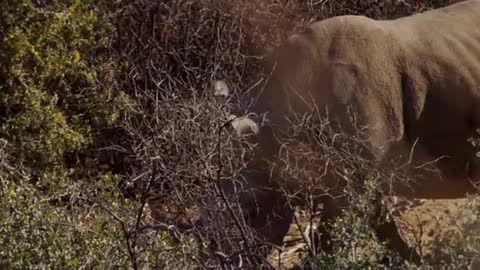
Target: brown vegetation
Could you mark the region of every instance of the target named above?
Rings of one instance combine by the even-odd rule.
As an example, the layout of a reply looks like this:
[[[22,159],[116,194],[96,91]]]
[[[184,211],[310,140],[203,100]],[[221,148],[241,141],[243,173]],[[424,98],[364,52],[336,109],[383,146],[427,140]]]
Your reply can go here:
[[[382,258],[388,257],[392,267],[401,268],[407,265],[384,247],[365,225],[377,215],[371,206],[376,199],[377,183],[374,176],[362,187],[352,178],[347,188],[347,198],[354,207],[329,225],[334,244],[329,254],[316,247],[317,220],[323,206],[313,203],[311,194],[319,183],[318,173],[328,160],[348,168],[377,173],[376,177],[395,177],[377,169],[377,164],[357,156],[365,142],[361,137],[345,136],[339,143],[346,147],[333,148],[331,138],[336,133],[320,119],[295,119],[280,160],[282,169],[274,173],[287,173],[307,180],[301,193],[293,194],[286,189],[278,189],[271,201],[271,193],[260,193],[256,200],[251,200],[252,185],[241,192],[233,192],[245,178],[257,143],[250,138],[239,138],[230,124],[238,124],[231,114],[243,115],[252,107],[245,97],[269,81],[271,53],[293,33],[299,32],[312,22],[339,15],[356,14],[378,19],[394,18],[450,4],[458,1],[378,0],[341,1],[259,0],[190,0],[50,1],[8,0],[0,15],[0,61],[5,65],[0,67],[0,136],[2,140],[0,156],[0,268],[30,268],[42,265],[48,268],[118,268],[148,269],[219,268],[225,269],[271,267],[279,261],[267,260],[266,253],[275,250],[282,252],[282,237],[290,226],[300,227],[304,233],[299,240],[308,246],[300,264],[323,268],[382,267]],[[227,97],[212,95],[216,80],[225,80],[231,94]],[[323,130],[325,135],[303,144],[296,141],[299,136],[309,136]],[[297,219],[290,213],[298,203],[305,216]],[[357,247],[373,251],[370,257],[357,256]],[[337,173],[353,178],[352,172],[338,169]],[[297,154],[303,165],[299,167],[291,153]],[[244,201],[252,202],[248,207],[241,207]],[[269,213],[261,212],[262,208],[274,209]],[[268,225],[254,231],[255,225]],[[262,201],[268,201],[271,205],[258,205]],[[275,244],[265,240],[277,238]],[[274,216],[281,210],[283,217]]]

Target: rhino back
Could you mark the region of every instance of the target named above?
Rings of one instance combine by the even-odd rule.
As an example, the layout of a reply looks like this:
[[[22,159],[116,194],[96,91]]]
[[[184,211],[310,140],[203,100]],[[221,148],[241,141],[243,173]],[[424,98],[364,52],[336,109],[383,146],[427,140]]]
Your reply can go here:
[[[381,159],[394,141],[405,141],[410,147],[419,137],[421,146],[434,158],[445,155],[451,157],[444,166],[457,170],[472,158],[474,150],[466,139],[480,123],[480,29],[480,1],[473,0],[428,12],[390,21],[377,21],[360,16],[344,16],[332,18],[313,24],[303,32],[292,36],[279,51],[277,70],[272,75],[271,82],[259,96],[255,112],[262,113],[267,112],[275,130],[285,129],[289,122],[284,119],[292,112],[308,113],[314,108],[322,109],[329,105],[337,115],[343,114],[346,105],[354,105],[360,114],[359,119],[369,126],[367,130],[374,156]],[[272,134],[267,134],[267,142]]]
[[[480,1],[475,0],[462,2],[448,7],[383,23],[396,35],[401,49],[402,88],[404,99],[404,118],[406,139],[412,142],[418,139],[419,145],[424,148],[431,158],[446,157],[438,161],[445,174],[452,176],[464,171],[467,163],[475,163],[475,150],[467,139],[475,134],[474,130],[480,126]]]

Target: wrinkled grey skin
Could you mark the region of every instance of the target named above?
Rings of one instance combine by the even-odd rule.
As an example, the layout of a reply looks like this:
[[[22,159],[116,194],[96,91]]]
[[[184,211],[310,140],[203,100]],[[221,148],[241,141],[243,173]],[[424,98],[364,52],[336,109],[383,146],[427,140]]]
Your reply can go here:
[[[469,180],[478,178],[480,170],[475,155],[475,148],[467,141],[480,126],[480,0],[471,0],[424,13],[389,21],[377,21],[361,16],[341,16],[314,23],[303,32],[290,37],[278,51],[277,66],[266,88],[260,94],[252,112],[258,115],[266,114],[269,122],[263,126],[246,117],[239,119],[235,124],[239,135],[248,134],[259,143],[254,160],[245,177],[248,186],[256,188],[254,192],[242,197],[242,201],[247,208],[254,204],[259,210],[252,224],[266,235],[268,239],[278,243],[286,231],[285,224],[291,220],[291,209],[285,206],[278,212],[279,206],[283,200],[281,194],[269,191],[263,187],[275,187],[279,179],[268,170],[265,160],[273,160],[280,147],[273,135],[280,136],[289,125],[285,118],[292,113],[309,113],[315,107],[322,109],[327,108],[331,116],[345,122],[347,105],[356,109],[360,123],[366,126],[369,154],[375,159],[381,161],[393,156],[406,155],[414,148],[415,164],[440,159],[434,164],[441,174],[417,176],[411,189],[400,185],[394,187],[393,194],[413,198],[458,198],[477,191]],[[418,259],[398,234],[395,224],[387,223],[376,228],[380,238],[390,240],[391,244],[406,258]],[[338,216],[345,202],[325,197],[325,220]],[[280,217],[272,218],[280,212]]]

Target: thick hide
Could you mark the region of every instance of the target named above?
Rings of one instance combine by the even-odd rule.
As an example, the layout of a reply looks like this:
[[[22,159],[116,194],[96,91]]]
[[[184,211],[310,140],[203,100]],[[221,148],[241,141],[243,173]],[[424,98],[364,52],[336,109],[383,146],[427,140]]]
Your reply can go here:
[[[361,16],[341,16],[314,23],[303,32],[290,37],[277,53],[275,70],[266,88],[256,96],[257,100],[252,112],[258,115],[267,115],[268,124],[259,128],[250,119],[244,118],[235,123],[239,134],[255,134],[258,147],[257,161],[253,163],[247,180],[250,186],[275,186],[276,179],[268,179],[268,167],[264,161],[274,157],[280,148],[275,136],[282,136],[290,123],[284,119],[293,113],[309,113],[316,109],[345,122],[347,106],[353,106],[358,114],[358,120],[366,129],[369,152],[374,159],[382,161],[401,155],[407,157],[416,165],[435,160],[434,165],[441,174],[418,175],[414,185],[408,188],[399,185],[395,191],[399,195],[421,198],[457,198],[476,191],[470,181],[480,176],[475,148],[467,141],[480,126],[480,1],[472,0],[415,15],[390,21],[377,21]],[[388,238],[404,257],[410,257],[411,251],[399,236],[393,223],[387,223],[377,228],[381,239]],[[325,203],[326,220],[339,215],[343,202],[329,198]],[[259,203],[263,216],[275,216],[268,202]],[[248,205],[248,195],[244,203]]]
[[[361,125],[367,126],[367,137],[372,155],[378,160],[401,155],[413,157],[416,165],[434,161],[435,166],[441,171],[440,175],[429,175],[417,180],[413,189],[399,187],[397,191],[403,196],[429,198],[454,198],[464,196],[466,192],[473,192],[473,187],[468,181],[480,176],[474,149],[468,138],[476,135],[475,131],[480,125],[480,1],[473,0],[459,3],[448,7],[389,21],[377,21],[361,16],[341,16],[314,23],[302,33],[291,36],[278,52],[277,64],[269,85],[258,95],[256,105],[253,111],[257,114],[266,114],[270,122],[268,126],[249,133],[259,133],[261,157],[265,160],[265,153],[275,154],[279,147],[271,132],[281,135],[289,123],[285,119],[292,113],[309,113],[315,108],[321,111],[328,111],[330,116],[345,120],[347,106],[356,108]]]

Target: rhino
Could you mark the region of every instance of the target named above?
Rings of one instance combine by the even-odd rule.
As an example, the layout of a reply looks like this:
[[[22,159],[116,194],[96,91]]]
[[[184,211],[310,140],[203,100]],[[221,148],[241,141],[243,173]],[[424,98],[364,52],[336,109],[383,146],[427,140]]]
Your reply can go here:
[[[294,114],[307,114],[318,108],[343,123],[342,128],[349,129],[346,119],[347,106],[355,108],[356,118],[364,128],[368,157],[378,161],[387,161],[396,156],[414,156],[415,161],[411,165],[432,161],[437,173],[413,175],[416,180],[406,185],[399,183],[388,191],[396,196],[427,199],[453,199],[476,193],[475,181],[480,175],[480,165],[476,157],[477,149],[468,139],[476,136],[480,122],[480,0],[470,0],[437,9],[392,20],[376,20],[361,16],[346,15],[330,18],[311,24],[302,32],[291,35],[275,54],[275,68],[266,86],[256,93],[255,102],[248,114],[234,119],[232,125],[240,136],[248,136],[258,144],[245,181],[255,194],[242,197],[242,204],[251,208],[254,199],[258,212],[258,218],[252,224],[272,239],[286,232],[289,226],[279,225],[291,219],[292,211],[280,203],[284,201],[282,193],[273,191],[272,187],[281,177],[268,170],[267,162],[275,159],[282,146],[277,138],[281,138],[291,123],[285,119]],[[418,256],[399,235],[395,222],[389,221],[374,227],[380,239],[388,241],[405,259],[418,260]],[[346,202],[333,196],[319,196],[324,208],[322,220],[327,221],[340,215]],[[270,225],[266,227],[267,217],[277,216],[278,220],[270,220]],[[283,208],[281,215],[268,215]],[[248,115],[264,116],[262,124],[257,117]],[[343,192],[340,184],[335,192]],[[341,183],[341,179],[334,179],[330,181]]]

